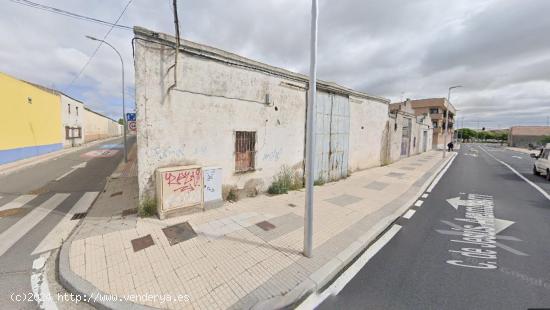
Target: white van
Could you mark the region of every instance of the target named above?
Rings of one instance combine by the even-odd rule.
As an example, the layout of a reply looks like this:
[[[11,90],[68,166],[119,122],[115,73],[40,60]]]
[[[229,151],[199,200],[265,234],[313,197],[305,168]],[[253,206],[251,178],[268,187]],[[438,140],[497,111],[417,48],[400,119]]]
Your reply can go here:
[[[545,175],[547,180],[550,181],[550,143],[548,143],[545,148],[541,150],[542,151],[538,154],[531,154],[531,157],[536,158],[533,169],[533,173],[536,175]]]

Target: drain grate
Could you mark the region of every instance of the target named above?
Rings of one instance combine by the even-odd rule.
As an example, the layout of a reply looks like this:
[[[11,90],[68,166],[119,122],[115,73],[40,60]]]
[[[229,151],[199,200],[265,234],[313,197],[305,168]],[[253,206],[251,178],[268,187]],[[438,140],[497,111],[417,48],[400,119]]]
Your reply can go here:
[[[134,252],[136,252],[142,250],[151,246],[154,245],[154,242],[150,234],[143,237],[131,240]]]
[[[197,236],[196,232],[194,230],[188,222],[185,222],[171,226],[162,229],[171,246],[178,244],[178,243],[186,241],[193,238]]]
[[[76,213],[72,216],[71,220],[79,220],[83,218],[87,215],[87,212],[82,212],[84,213]]]
[[[256,223],[256,225],[265,231],[268,231],[273,229],[277,227],[271,223],[267,221],[261,221],[263,222]]]
[[[113,193],[109,196],[112,197],[121,195],[124,193],[121,191]]]
[[[137,208],[131,208],[129,209],[123,210],[122,213],[122,217],[125,217],[129,215],[137,214],[138,211]]]

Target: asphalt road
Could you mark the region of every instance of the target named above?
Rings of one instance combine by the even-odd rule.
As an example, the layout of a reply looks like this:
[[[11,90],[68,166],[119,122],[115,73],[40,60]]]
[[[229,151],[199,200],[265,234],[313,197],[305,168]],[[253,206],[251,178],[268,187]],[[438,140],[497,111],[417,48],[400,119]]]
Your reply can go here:
[[[116,168],[123,158],[122,138],[95,145],[36,165],[8,175],[0,176],[0,309],[37,309],[37,304],[32,297],[31,277],[33,261],[42,253],[40,245],[57,238],[54,228],[60,225],[70,226],[70,218],[63,220],[68,212],[76,205],[89,206],[91,200],[84,197],[93,197],[104,188],[106,179]],[[129,139],[130,147],[136,139]],[[18,297],[21,301],[13,301]]]
[[[507,163],[530,180],[549,192],[550,184],[541,177],[533,177],[531,171],[533,160],[526,154],[510,151],[498,146],[470,144],[463,146],[455,160],[441,180],[427,196],[421,206],[411,208],[417,212],[409,219],[401,218],[395,223],[403,227],[399,231],[336,296],[329,296],[317,309],[511,309],[550,308],[550,201],[539,192],[492,156]]]

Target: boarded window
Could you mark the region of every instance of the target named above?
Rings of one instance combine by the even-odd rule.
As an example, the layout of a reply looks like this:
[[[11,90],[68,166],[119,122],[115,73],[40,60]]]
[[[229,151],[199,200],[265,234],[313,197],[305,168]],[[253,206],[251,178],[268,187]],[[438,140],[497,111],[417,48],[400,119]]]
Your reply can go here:
[[[69,126],[66,126],[65,129],[65,133],[66,139],[70,139],[71,138],[70,134],[70,130],[71,131]]]
[[[255,169],[255,152],[256,132],[242,131],[236,131],[235,150],[235,170],[238,172],[243,172],[250,171]]]

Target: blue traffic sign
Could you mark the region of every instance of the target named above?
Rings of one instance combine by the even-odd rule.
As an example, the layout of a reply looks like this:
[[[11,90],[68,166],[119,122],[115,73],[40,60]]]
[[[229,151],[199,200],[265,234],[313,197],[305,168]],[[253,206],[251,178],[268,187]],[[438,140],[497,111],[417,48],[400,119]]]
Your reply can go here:
[[[136,121],[136,113],[126,113],[126,117],[127,121]]]

